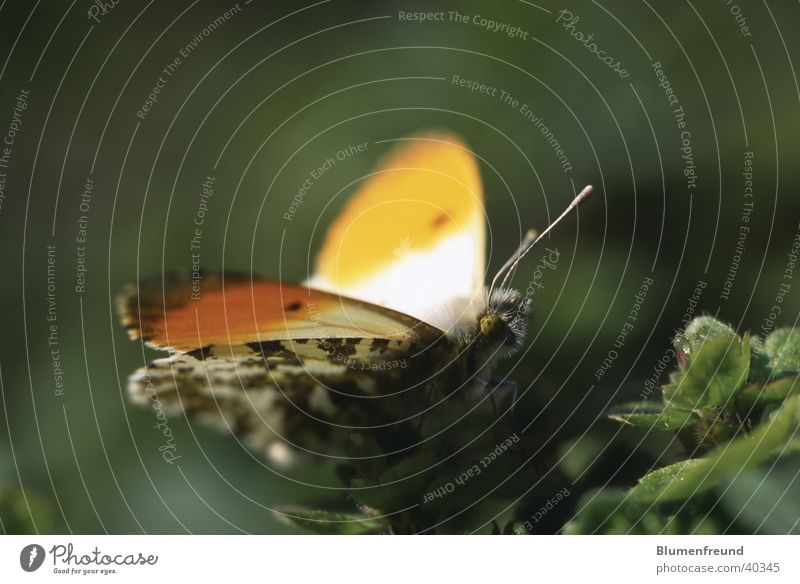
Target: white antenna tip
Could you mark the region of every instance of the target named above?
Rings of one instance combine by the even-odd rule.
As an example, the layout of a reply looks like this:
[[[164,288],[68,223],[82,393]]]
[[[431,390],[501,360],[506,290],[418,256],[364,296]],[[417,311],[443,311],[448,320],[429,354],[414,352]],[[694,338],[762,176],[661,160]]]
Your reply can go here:
[[[586,185],[575,198],[575,203],[576,205],[581,203],[591,195],[593,191],[593,185]]]

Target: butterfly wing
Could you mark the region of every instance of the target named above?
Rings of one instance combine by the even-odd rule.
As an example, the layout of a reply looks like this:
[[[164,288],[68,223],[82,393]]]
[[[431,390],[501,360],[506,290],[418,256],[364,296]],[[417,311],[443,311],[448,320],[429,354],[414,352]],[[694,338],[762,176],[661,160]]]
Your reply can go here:
[[[117,301],[121,317],[131,336],[145,341],[150,346],[175,352],[172,356],[155,360],[131,375],[128,388],[134,402],[145,404],[156,401],[166,415],[186,414],[216,428],[241,435],[248,446],[268,454],[286,442],[326,446],[333,432],[367,410],[386,411],[383,400],[364,400],[365,396],[381,396],[399,391],[423,391],[414,381],[434,369],[436,347],[443,347],[443,332],[415,319],[389,309],[299,286],[234,274],[203,276],[199,289],[189,278],[173,276],[146,280],[126,290]]]
[[[464,144],[456,137],[441,132],[409,137],[390,153],[350,199],[327,233],[319,254],[315,272],[309,283],[314,287],[398,310],[447,331],[459,319],[461,310],[469,301],[482,293],[484,278],[485,223],[482,187],[476,160]]]
[[[338,296],[301,285],[296,285],[238,274],[204,274],[197,282],[183,276],[173,275],[145,280],[123,292],[117,302],[122,321],[133,339],[140,338],[153,347],[178,352],[226,355],[280,348],[302,355],[311,350],[303,347],[313,340],[338,345],[348,339],[360,339],[365,344],[386,342],[405,351],[413,345],[420,347],[441,335],[441,331],[405,314],[358,300]]]
[[[344,361],[293,355],[279,351],[271,353],[204,358],[186,352],[154,360],[131,375],[128,386],[131,401],[144,406],[156,404],[164,416],[186,416],[195,421],[219,431],[240,437],[246,446],[279,462],[285,460],[296,448],[331,455],[340,454],[348,431],[357,430],[365,420],[395,422],[399,416],[386,416],[400,398],[415,406],[403,418],[419,413],[426,403],[423,386],[405,382],[404,377],[410,368],[415,367],[414,358],[405,356],[390,359],[387,351],[378,360],[372,351],[370,361],[361,361],[350,358]],[[391,396],[398,391],[402,392],[402,396]],[[429,361],[422,352],[421,360]]]

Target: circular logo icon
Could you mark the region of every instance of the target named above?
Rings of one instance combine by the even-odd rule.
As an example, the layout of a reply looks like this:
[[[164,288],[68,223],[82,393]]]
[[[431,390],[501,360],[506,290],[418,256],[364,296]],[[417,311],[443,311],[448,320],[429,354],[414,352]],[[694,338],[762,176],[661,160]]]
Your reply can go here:
[[[20,564],[23,570],[27,572],[32,572],[41,567],[45,559],[45,551],[43,547],[37,544],[29,544],[23,548],[20,554]]]

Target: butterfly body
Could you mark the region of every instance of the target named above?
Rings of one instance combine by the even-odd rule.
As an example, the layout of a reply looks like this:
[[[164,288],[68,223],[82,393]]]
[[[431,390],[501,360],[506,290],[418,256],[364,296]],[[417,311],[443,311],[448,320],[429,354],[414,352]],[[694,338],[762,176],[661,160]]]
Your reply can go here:
[[[523,343],[531,314],[531,300],[505,285],[484,287],[485,220],[482,189],[475,159],[459,139],[435,132],[409,138],[396,148],[351,198],[326,234],[314,274],[302,285],[241,274],[203,274],[199,290],[195,278],[173,274],[144,280],[126,289],[117,300],[122,321],[132,337],[173,354],[153,361],[130,376],[129,391],[135,403],[158,402],[166,415],[185,415],[242,437],[247,446],[274,457],[291,448],[337,457],[353,432],[401,436],[398,448],[413,448],[424,425],[436,421],[434,433],[471,408],[476,397],[484,397],[494,365]]]
[[[412,338],[370,337],[322,337],[250,341],[234,344],[208,342],[201,347],[154,360],[131,376],[128,388],[134,402],[144,405],[157,400],[167,416],[185,415],[214,428],[239,435],[251,449],[267,453],[275,442],[287,443],[298,449],[337,456],[350,432],[380,429],[388,433],[403,425],[420,425],[427,417],[446,420],[465,411],[477,396],[484,396],[495,362],[523,341],[518,326],[529,317],[529,301],[513,290],[500,290],[495,297],[497,312],[490,311],[490,303],[481,304],[484,314],[445,333],[429,326],[418,327]],[[216,283],[215,295],[222,294],[226,277],[237,288],[242,277],[231,273],[226,276],[205,275],[206,294],[211,295],[210,284]],[[132,290],[123,296],[127,305],[122,311],[133,316],[150,284],[140,283],[138,294]],[[171,275],[172,298],[190,297],[191,281],[187,278],[182,286],[178,277]],[[132,330],[141,330],[138,321],[129,321]],[[171,310],[181,310],[181,306],[172,301]],[[198,319],[199,331],[203,328],[202,320]],[[305,308],[314,311],[313,302]]]

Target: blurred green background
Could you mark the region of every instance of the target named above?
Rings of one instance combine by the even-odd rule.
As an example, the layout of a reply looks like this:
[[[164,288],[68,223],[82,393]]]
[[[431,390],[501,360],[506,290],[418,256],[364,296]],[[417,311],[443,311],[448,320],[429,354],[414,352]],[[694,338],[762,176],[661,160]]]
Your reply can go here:
[[[557,267],[541,275],[530,342],[519,356],[503,364],[524,395],[519,413],[537,435],[560,473],[582,479],[543,530],[553,531],[568,517],[580,491],[604,484],[630,486],[654,464],[675,459],[668,437],[621,428],[602,417],[609,405],[641,397],[648,380],[665,381],[660,364],[689,309],[714,315],[741,330],[763,335],[782,283],[791,285],[775,325],[797,324],[799,280],[787,278],[787,255],[800,230],[798,73],[800,8],[790,0],[766,3],[494,2],[210,2],[122,2],[104,9],[85,0],[66,4],[10,0],[0,5],[0,135],[14,133],[4,166],[0,230],[4,262],[2,280],[0,490],[26,489],[33,519],[23,499],[0,505],[4,530],[148,533],[289,531],[269,510],[279,504],[348,505],[334,472],[313,460],[289,469],[271,468],[229,438],[177,419],[170,422],[182,460],[179,468],[163,463],[154,412],[127,404],[125,377],[157,353],[128,340],[114,313],[113,298],[124,284],[165,269],[190,268],[192,224],[206,176],[216,177],[202,238],[201,265],[302,280],[326,226],[343,204],[351,183],[366,174],[394,140],[421,129],[444,128],[461,134],[481,159],[491,244],[488,273],[493,275],[529,226],[543,228],[584,184],[595,184],[596,196],[547,243],[561,255]],[[780,519],[769,502],[786,489],[782,502],[798,506],[795,457],[765,477],[746,475],[722,497],[718,513],[730,513],[733,531],[780,530]],[[344,147],[367,142],[366,151],[337,163],[315,183],[290,223],[282,218],[292,198],[312,170]],[[57,396],[48,336],[48,246],[54,246],[56,322],[64,391]],[[614,344],[646,278],[653,278],[636,320],[622,347]],[[80,216],[86,215],[85,291],[77,293]],[[521,267],[513,285],[525,290],[544,250]],[[619,76],[586,46],[592,43],[622,64],[629,75]],[[497,88],[494,96],[454,85],[453,75]],[[441,11],[441,21],[412,22],[400,14]],[[562,486],[549,482],[531,496],[546,501]],[[161,76],[162,86],[147,115],[137,116]],[[514,39],[481,19],[521,27]],[[521,111],[523,103],[553,133],[550,138]],[[752,153],[752,198],[745,193],[747,153]],[[80,208],[88,177],[94,183],[88,208]],[[677,103],[671,105],[657,69],[665,74]],[[556,139],[570,165],[566,172],[551,142]],[[597,372],[613,349],[618,354],[606,371]],[[685,128],[679,128],[674,108],[683,107]],[[451,22],[451,10],[468,20]],[[698,282],[705,285],[692,307]]]

